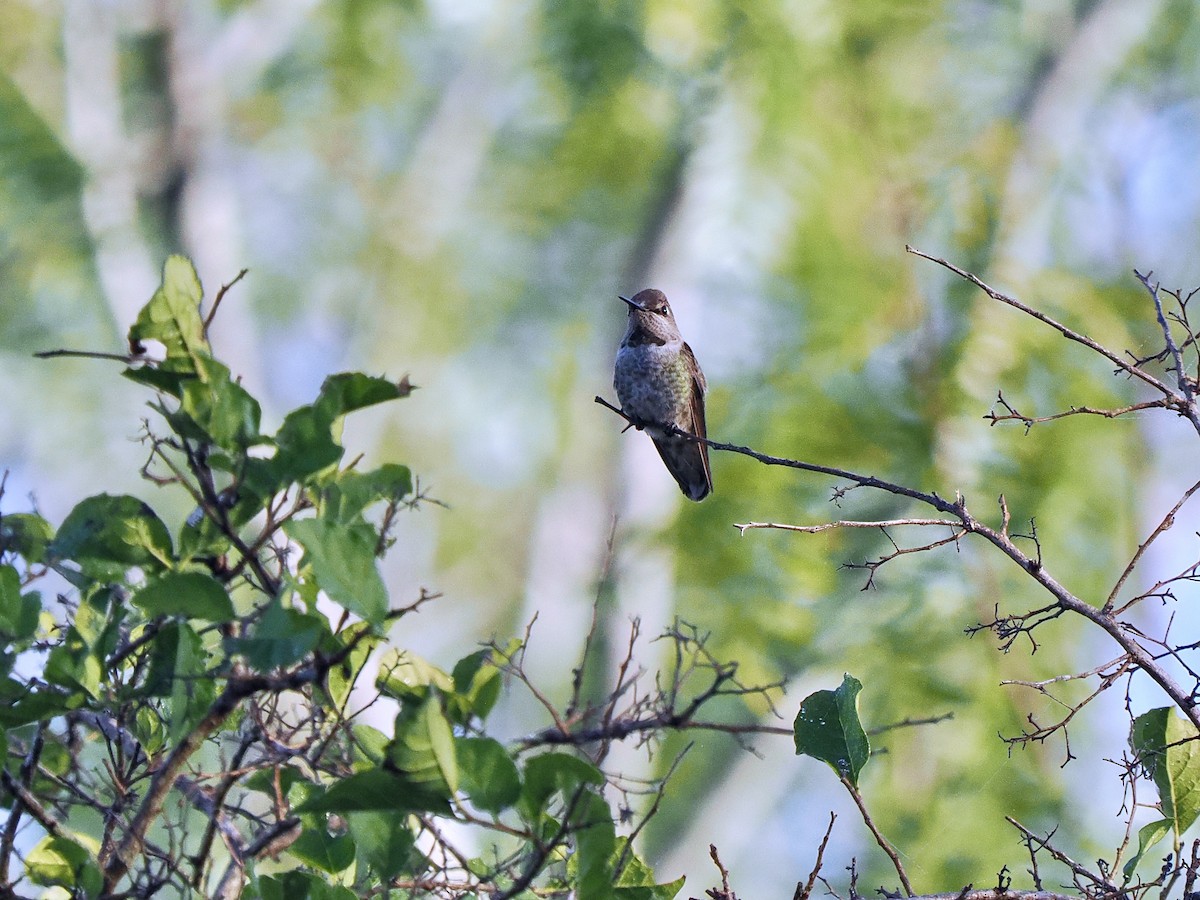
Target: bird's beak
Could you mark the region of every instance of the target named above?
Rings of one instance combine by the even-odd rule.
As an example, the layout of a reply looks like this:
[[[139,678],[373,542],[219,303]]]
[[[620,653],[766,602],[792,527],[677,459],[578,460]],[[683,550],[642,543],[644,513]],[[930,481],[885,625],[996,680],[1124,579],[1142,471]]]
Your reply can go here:
[[[618,295],[620,300],[624,302],[632,308],[642,311],[645,311],[643,307],[632,299],[619,295]]]

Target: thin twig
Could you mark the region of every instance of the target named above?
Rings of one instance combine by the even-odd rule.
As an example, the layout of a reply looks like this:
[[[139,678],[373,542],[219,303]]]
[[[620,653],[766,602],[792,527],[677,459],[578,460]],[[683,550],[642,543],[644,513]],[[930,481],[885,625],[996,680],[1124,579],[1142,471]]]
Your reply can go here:
[[[921,718],[906,718],[902,720],[880,726],[867,730],[868,736],[876,736],[896,729],[938,724],[942,722],[951,720],[955,717],[952,711],[936,716]]]
[[[836,814],[831,811],[829,823],[818,848],[815,863],[806,882],[802,884],[798,882],[792,900],[808,900],[822,867],[824,853],[831,835],[836,818]]]
[[[57,349],[46,351],[40,351],[33,354],[34,358],[45,359],[64,357],[98,359],[116,361],[130,365],[142,359],[142,357],[129,354],[120,354],[95,351],[85,351],[66,349]]]
[[[248,273],[248,269],[243,268],[232,280],[220,288],[214,300],[213,305],[206,317],[204,318],[202,328],[206,339],[212,322],[214,319],[219,307],[227,292],[243,278]]]
[[[1146,551],[1155,540],[1174,525],[1176,515],[1182,507],[1200,487],[1200,480],[1187,489],[1176,503],[1139,547],[1115,583],[1106,600],[1105,609],[1111,610],[1118,593]]]
[[[812,526],[804,526],[766,522],[752,522],[733,525],[743,536],[748,529],[773,529],[812,534],[843,528],[883,528],[905,526],[944,526],[960,530],[962,526],[957,520],[906,518],[880,521],[859,521],[843,520]]]
[[[905,251],[940,265],[984,291],[990,298],[1011,306],[1049,326],[1070,340],[1082,344],[1111,362],[1121,370],[1153,387],[1165,396],[1180,399],[1168,385],[1086,336],[1060,323],[1043,313],[993,288],[971,273],[943,259],[906,245]]]
[[[872,819],[863,799],[855,784],[846,777],[841,775],[840,780],[849,792],[859,810],[865,824],[874,837],[877,843],[891,861],[896,871],[907,896],[912,897],[914,893],[898,852],[882,834]]]
[[[1200,730],[1200,708],[1191,692],[1184,689],[1175,679],[1138,641],[1136,636],[1109,611],[1099,608],[1075,595],[1052,576],[1042,564],[1039,544],[1035,541],[1035,555],[1031,556],[1014,543],[1020,536],[997,530],[985,524],[971,514],[961,493],[951,502],[934,493],[929,493],[878,478],[842,469],[761,453],[748,447],[701,438],[675,428],[663,427],[686,440],[704,444],[711,449],[745,455],[767,465],[784,467],[827,475],[852,482],[855,486],[875,489],[912,499],[958,519],[965,533],[978,534],[1006,555],[1055,598],[1056,611],[1049,614],[1050,619],[1068,611],[1088,619],[1107,633],[1129,656],[1132,661],[1150,676],[1196,727]],[[627,421],[632,421],[618,409],[597,396],[595,401],[614,411]],[[1171,389],[1149,376],[1144,376],[1169,393]],[[1078,335],[1084,344],[1095,343]],[[1113,355],[1107,351],[1102,351],[1107,359]]]

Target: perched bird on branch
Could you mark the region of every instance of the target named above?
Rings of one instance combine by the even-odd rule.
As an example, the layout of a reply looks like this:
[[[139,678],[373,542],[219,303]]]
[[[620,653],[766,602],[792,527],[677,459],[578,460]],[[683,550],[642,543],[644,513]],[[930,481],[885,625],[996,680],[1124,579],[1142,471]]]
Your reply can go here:
[[[713,483],[706,445],[674,433],[672,428],[701,439],[706,438],[704,403],[705,378],[690,347],[683,341],[665,294],[655,288],[639,291],[632,299],[620,297],[628,306],[628,327],[617,352],[614,374],[614,386],[624,413],[636,427],[649,433],[668,470],[689,500],[700,501],[712,491]]]

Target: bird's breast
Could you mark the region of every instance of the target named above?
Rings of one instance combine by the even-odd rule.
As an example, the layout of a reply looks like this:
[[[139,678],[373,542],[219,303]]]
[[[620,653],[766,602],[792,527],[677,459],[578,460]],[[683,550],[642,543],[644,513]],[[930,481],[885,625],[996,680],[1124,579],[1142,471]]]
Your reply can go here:
[[[680,346],[645,344],[632,346],[624,345],[618,350],[614,375],[614,387],[624,411],[632,417],[651,423],[677,424],[681,422],[690,404],[691,379]]]

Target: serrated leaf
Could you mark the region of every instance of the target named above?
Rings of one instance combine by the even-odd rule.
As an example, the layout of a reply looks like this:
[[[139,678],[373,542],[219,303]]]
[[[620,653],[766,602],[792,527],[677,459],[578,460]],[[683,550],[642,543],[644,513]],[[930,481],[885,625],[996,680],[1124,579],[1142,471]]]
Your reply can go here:
[[[93,854],[80,843],[64,836],[54,836],[47,835],[25,857],[25,874],[36,884],[47,886],[57,885],[73,889],[82,888],[88,896],[97,895],[102,885],[102,878]]]
[[[1123,867],[1123,875],[1127,881],[1132,878],[1137,867],[1144,855],[1170,833],[1173,827],[1172,820],[1164,819],[1147,824],[1139,830],[1138,839],[1138,849],[1136,853]]]
[[[1181,836],[1195,821],[1200,814],[1200,741],[1192,724],[1176,714],[1171,708],[1164,707],[1149,711],[1135,719],[1131,732],[1131,743],[1140,760],[1152,777],[1159,791],[1160,803],[1164,816],[1172,822],[1176,835]]]
[[[455,745],[458,767],[462,780],[462,787],[474,806],[485,811],[497,813],[512,806],[520,798],[521,786],[520,777],[515,763],[501,744],[490,738],[455,738]]]
[[[331,874],[342,872],[353,863],[355,856],[355,846],[353,838],[348,835],[331,835],[322,824],[305,827],[297,839],[288,847],[288,851],[302,861],[321,870]]]
[[[301,407],[288,414],[275,436],[276,456],[263,467],[263,480],[272,484],[271,492],[291,482],[305,483],[313,476],[328,470],[340,460],[344,451],[339,441],[340,419],[351,411],[404,396],[398,385],[381,378],[376,378],[358,373],[343,373],[327,377],[314,404]],[[353,517],[342,514],[339,518],[346,520]],[[391,476],[399,477],[399,473],[391,472]]]
[[[857,698],[862,686],[858,680],[846,673],[841,684],[835,691],[824,690],[813,693],[803,701],[794,725],[795,746],[797,755],[807,755],[825,762],[853,785],[857,785],[859,775],[870,756],[869,742],[858,717]]]
[[[222,364],[211,359],[201,358],[197,365],[202,376],[182,383],[180,409],[212,443],[231,451],[240,452],[258,440],[261,415],[259,403],[243,388],[233,380],[229,369]]]
[[[318,585],[332,600],[373,625],[382,625],[388,613],[388,595],[376,563],[377,532],[365,522],[338,523],[322,518],[290,520],[285,526],[285,533],[305,548],[305,555],[301,565],[310,565]]]
[[[358,372],[331,374],[323,382],[318,398],[314,405],[332,419],[345,415],[350,412],[406,396],[400,385],[385,378],[366,375]]]
[[[334,419],[313,406],[304,406],[288,413],[274,439],[277,448],[276,457],[263,463],[264,473],[268,474],[272,492],[285,484],[296,482],[304,483],[313,475],[334,466],[341,458],[344,450],[332,433]]]
[[[400,775],[379,769],[370,769],[338,780],[325,791],[304,802],[295,811],[299,813],[345,813],[357,811],[388,810],[396,814],[405,811],[420,809],[420,805],[413,806],[411,785]]]
[[[153,340],[163,344],[167,356],[157,366],[164,371],[197,374],[198,361],[210,356],[210,348],[204,335],[200,309],[203,293],[199,279],[190,260],[183,256],[171,255],[164,265],[162,283],[149,302],[143,307],[128,334],[128,340],[132,351],[136,353],[144,341]]]
[[[409,467],[397,464],[386,464],[373,471],[364,473],[349,471],[341,472],[325,489],[325,515],[334,521],[343,522],[355,521],[372,504],[381,501],[390,502],[399,500],[412,492],[412,479]]]
[[[302,613],[298,610],[286,607],[276,598],[268,605],[261,618],[250,631],[249,636],[230,641],[232,651],[242,655],[255,671],[268,672],[294,663],[315,649],[328,632],[328,623],[323,617]]]
[[[519,806],[522,815],[530,822],[535,822],[545,810],[549,799],[557,793],[567,798],[581,786],[588,785],[598,786],[604,784],[604,775],[592,763],[570,754],[559,752],[549,752],[531,758],[525,763],[523,784]]]
[[[629,840],[625,837],[618,837],[613,852],[613,861],[614,867],[619,861],[624,860],[624,866],[618,874],[613,887],[613,896],[622,900],[671,900],[679,891],[685,882],[685,877],[681,877],[671,882],[657,883],[652,870],[629,846]]]
[[[134,595],[133,602],[150,617],[162,615],[178,615],[219,623],[231,621],[236,615],[230,598],[224,587],[209,574],[198,572],[168,572],[148,583]]]
[[[421,858],[415,847],[415,836],[408,825],[407,817],[390,810],[352,812],[347,815],[350,831],[354,838],[360,855],[379,879],[386,882],[395,876],[409,869]]]
[[[392,769],[404,777],[434,809],[443,808],[449,799],[457,790],[459,777],[452,730],[435,695],[431,694],[420,705],[406,704],[396,718],[393,739],[388,749],[388,761]]]
[[[69,513],[47,551],[52,558],[77,562],[85,574],[97,578],[119,578],[132,566],[160,569],[170,565],[172,554],[171,539],[166,527],[147,504],[133,496],[100,494],[83,500]]]

